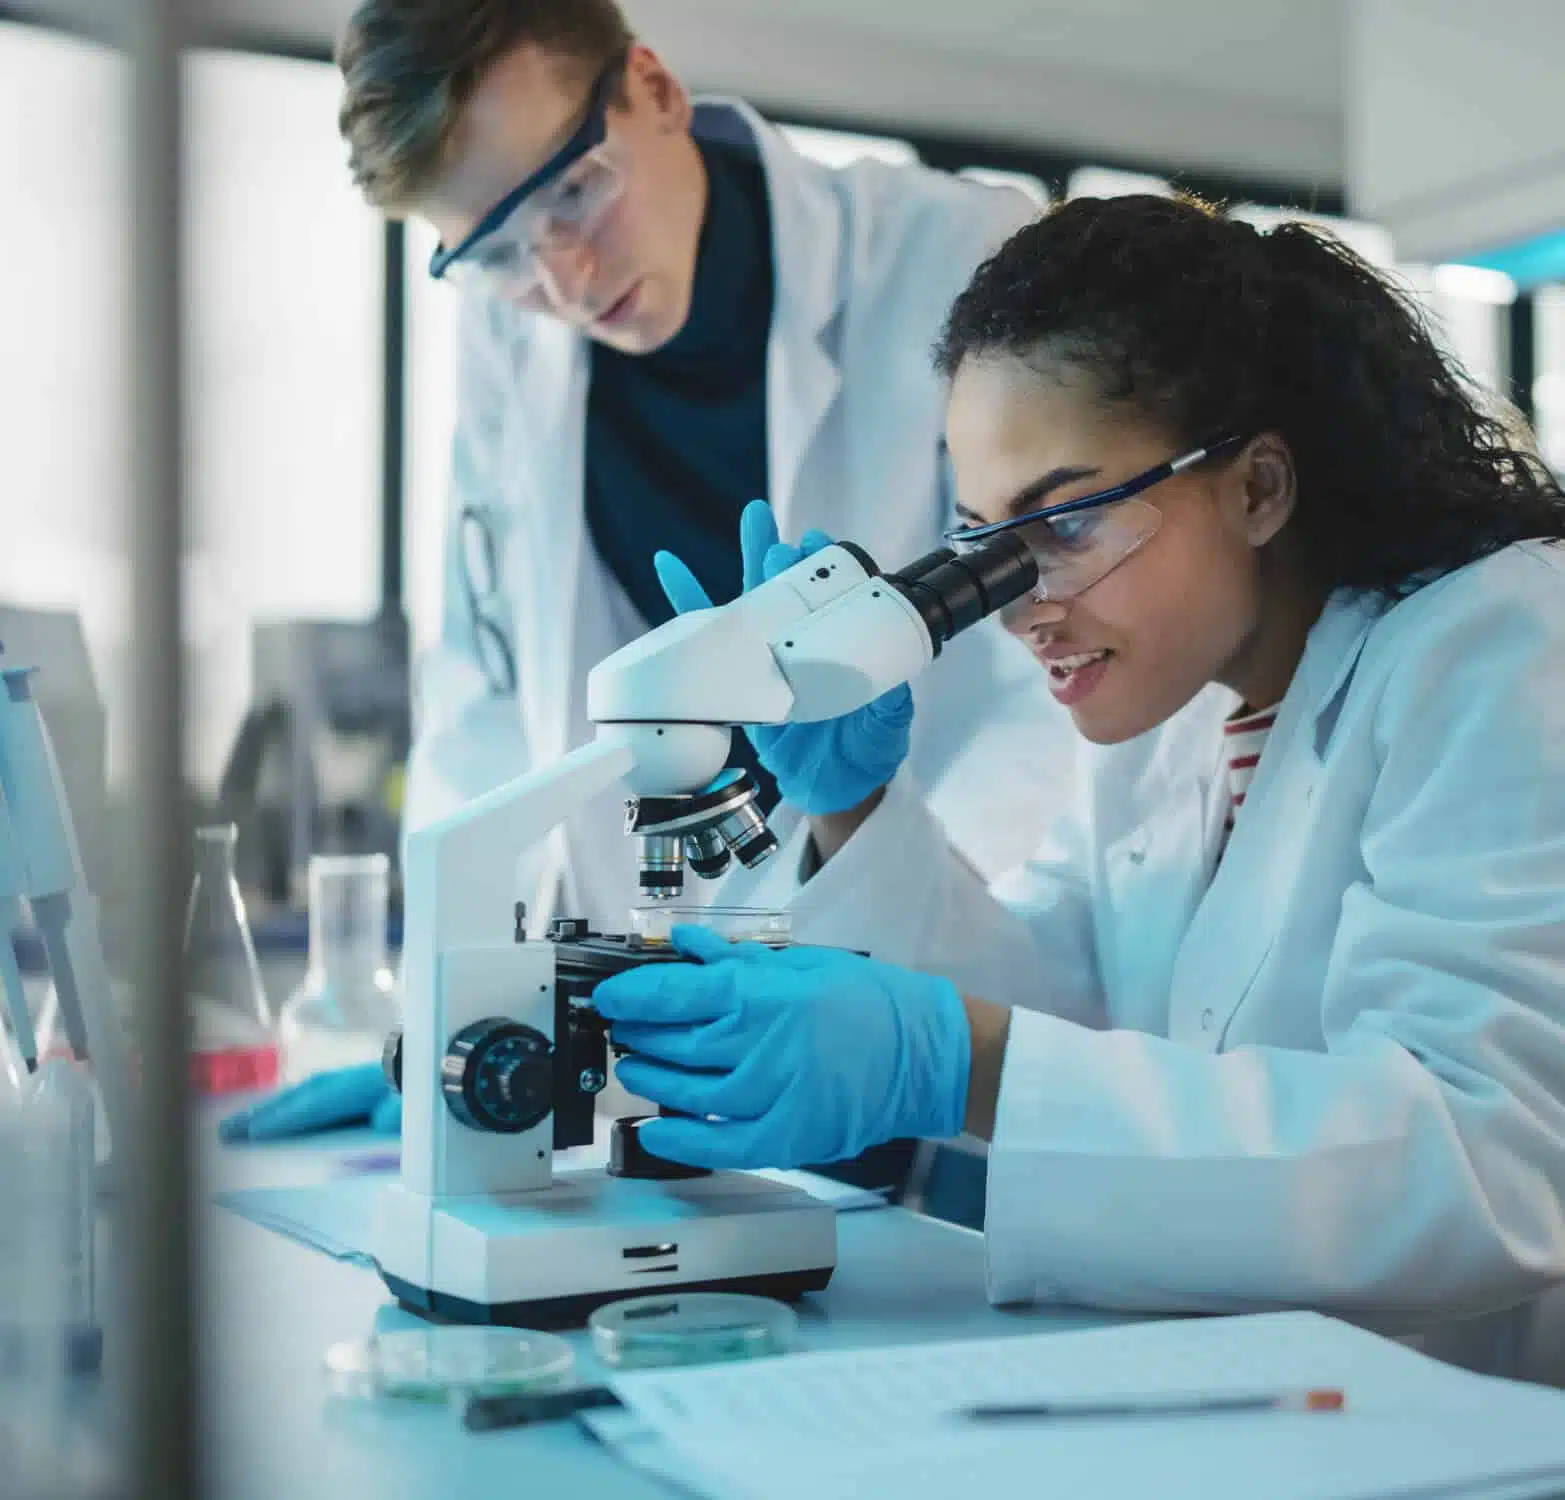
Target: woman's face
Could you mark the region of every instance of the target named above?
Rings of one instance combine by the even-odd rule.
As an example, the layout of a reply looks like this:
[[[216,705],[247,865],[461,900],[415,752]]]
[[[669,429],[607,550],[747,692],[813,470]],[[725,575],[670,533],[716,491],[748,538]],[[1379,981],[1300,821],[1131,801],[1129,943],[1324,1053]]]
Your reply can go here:
[[[1280,441],[1263,436],[1236,453],[1209,462],[1143,492],[1138,501],[1158,512],[1155,532],[1085,591],[1061,602],[1020,601],[1006,612],[1005,626],[1028,646],[1048,674],[1050,687],[1085,737],[1101,745],[1122,742],[1159,725],[1215,680],[1245,691],[1246,666],[1264,636],[1257,550],[1284,525],[1292,503],[1292,470]],[[953,380],[947,415],[947,438],[959,488],[959,518],[973,525],[993,522],[1100,491],[1179,455],[1179,443],[1127,407],[1100,401],[1087,378],[1065,366],[1052,379],[1007,356],[965,359]]]

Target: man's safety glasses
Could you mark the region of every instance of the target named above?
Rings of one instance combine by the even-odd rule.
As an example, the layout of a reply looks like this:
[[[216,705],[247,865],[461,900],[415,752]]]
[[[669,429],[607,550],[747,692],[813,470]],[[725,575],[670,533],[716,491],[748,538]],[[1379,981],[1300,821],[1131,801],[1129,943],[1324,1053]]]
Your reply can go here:
[[[516,692],[518,684],[515,656],[502,621],[507,613],[503,595],[499,549],[491,516],[484,510],[472,505],[464,507],[459,517],[461,579],[477,659],[491,695],[505,697]]]
[[[592,238],[624,191],[624,176],[608,138],[607,115],[609,103],[623,73],[625,58],[620,56],[599,75],[589,96],[585,116],[572,135],[549,160],[497,203],[456,247],[437,246],[429,264],[429,275],[456,283],[481,283],[487,291],[508,299],[521,298],[548,282],[543,257],[551,251],[573,249]]]
[[[1157,508],[1133,497],[1202,462],[1241,447],[1245,439],[1229,435],[1156,466],[1124,482],[1089,495],[987,525],[955,528],[945,533],[945,540],[959,553],[970,550],[1001,533],[1015,531],[1038,563],[1039,579],[1031,597],[1040,602],[1062,602],[1082,594],[1147,543],[1157,531],[1163,517]]]

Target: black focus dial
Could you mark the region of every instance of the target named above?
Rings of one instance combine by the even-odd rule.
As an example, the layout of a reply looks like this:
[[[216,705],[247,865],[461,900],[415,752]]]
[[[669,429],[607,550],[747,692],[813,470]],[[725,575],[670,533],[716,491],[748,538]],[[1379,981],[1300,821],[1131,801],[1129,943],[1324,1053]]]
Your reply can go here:
[[[531,1129],[548,1117],[553,1107],[553,1046],[537,1029],[499,1017],[470,1024],[452,1039],[442,1063],[442,1086],[448,1108],[459,1121],[477,1131],[515,1135]]]

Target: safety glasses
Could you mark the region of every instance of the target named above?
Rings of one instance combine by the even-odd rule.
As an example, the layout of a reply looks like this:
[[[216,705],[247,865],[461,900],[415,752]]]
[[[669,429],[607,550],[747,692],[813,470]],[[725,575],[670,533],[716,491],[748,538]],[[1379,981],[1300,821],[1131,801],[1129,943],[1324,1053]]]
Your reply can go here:
[[[1241,447],[1246,439],[1230,435],[1208,443],[1116,485],[1070,501],[983,526],[955,528],[945,533],[945,540],[959,553],[972,550],[1000,533],[1015,531],[1037,562],[1039,578],[1031,597],[1040,602],[1062,602],[1084,593],[1153,538],[1162,520],[1161,512],[1152,505],[1134,498],[1152,487],[1203,462]]]
[[[550,253],[572,249],[592,239],[624,191],[625,178],[608,135],[607,110],[626,63],[622,55],[600,73],[588,98],[585,116],[567,142],[544,164],[496,204],[461,242],[451,249],[438,245],[430,261],[429,275],[456,283],[479,283],[494,294],[514,300],[549,282],[545,260]]]
[[[488,688],[493,695],[503,697],[515,693],[518,683],[514,653],[501,622],[504,612],[499,551],[490,515],[478,507],[466,506],[460,514],[461,579],[474,639],[475,652]]]

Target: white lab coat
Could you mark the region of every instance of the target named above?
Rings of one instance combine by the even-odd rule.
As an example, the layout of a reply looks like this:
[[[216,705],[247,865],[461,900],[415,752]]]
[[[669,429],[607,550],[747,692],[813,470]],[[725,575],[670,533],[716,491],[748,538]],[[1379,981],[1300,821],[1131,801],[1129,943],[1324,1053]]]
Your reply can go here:
[[[813,525],[862,544],[887,568],[900,566],[934,547],[953,510],[942,447],[943,397],[929,354],[949,306],[979,261],[1033,211],[1023,196],[921,169],[894,169],[868,161],[837,171],[814,165],[741,103],[703,103],[697,128],[709,134],[748,134],[759,144],[770,192],[777,288],[769,353],[767,409],[771,497],[784,537],[796,538]],[[645,628],[592,547],[584,521],[583,468],[590,349],[579,333],[495,301],[472,297],[463,309],[451,516],[467,503],[491,507],[502,543],[504,586],[520,684],[518,699],[491,696],[477,665],[462,586],[455,526],[449,527],[442,642],[421,666],[416,741],[409,770],[406,827],[416,828],[513,776],[548,763],[591,735],[583,710],[584,679],[591,666]],[[962,847],[983,868],[996,872],[1026,855],[1048,820],[1047,790],[1021,759],[1044,737],[1064,741],[1073,731],[1045,692],[1026,653],[992,626],[958,640],[918,685],[920,712],[910,764]],[[569,911],[621,928],[636,891],[635,849],[623,834],[623,798],[608,795],[571,818],[549,848],[525,859],[517,888],[545,908],[561,876]],[[705,884],[688,875],[687,894],[699,898]]]
[[[1230,1312],[1304,1305],[1351,1317],[1478,1367],[1565,1377],[1565,1347],[1540,1343],[1541,1293],[1565,1273],[1565,548],[1526,543],[1443,578],[1393,607],[1338,594],[1314,629],[1214,876],[1227,799],[1220,730],[1236,699],[1212,687],[1160,729],[1114,748],[1078,744],[1079,805],[1038,860],[993,892],[954,859],[918,797],[899,783],[858,835],[796,896],[795,931],[813,941],[852,943],[1023,1008],[1013,1013],[988,1172],[987,1269],[992,1300],[1064,1302],[1137,1310]]]

